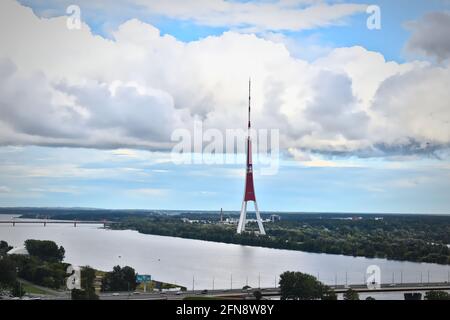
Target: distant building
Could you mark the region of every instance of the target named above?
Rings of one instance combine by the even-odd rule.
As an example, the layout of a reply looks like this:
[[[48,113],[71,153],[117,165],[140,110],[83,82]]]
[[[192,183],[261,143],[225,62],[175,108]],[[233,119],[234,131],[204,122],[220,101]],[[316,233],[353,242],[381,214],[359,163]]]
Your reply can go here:
[[[230,218],[226,218],[224,223],[227,224],[231,224],[233,225],[238,224],[239,220],[238,219]]]
[[[273,222],[279,221],[281,220],[281,216],[273,214],[270,216],[270,221]]]

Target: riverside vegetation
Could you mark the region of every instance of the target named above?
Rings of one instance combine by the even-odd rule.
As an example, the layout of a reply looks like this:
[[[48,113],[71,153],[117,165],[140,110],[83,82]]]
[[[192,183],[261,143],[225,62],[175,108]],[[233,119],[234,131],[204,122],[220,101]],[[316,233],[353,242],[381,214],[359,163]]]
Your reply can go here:
[[[207,212],[134,211],[128,210],[117,211],[111,210],[85,210],[79,209],[53,210],[43,212],[54,219],[100,220],[104,219],[115,222],[110,228],[136,230],[142,233],[245,245],[312,252],[397,260],[443,264],[450,264],[450,216],[442,215],[433,215],[367,214],[363,215],[347,214],[280,214],[281,221],[264,223],[267,235],[261,236],[251,232],[240,235],[235,234],[235,226],[219,223],[220,218],[217,213]],[[36,211],[32,209],[33,213],[21,212],[27,217],[36,217]],[[234,213],[228,213],[224,216],[235,219],[239,216]],[[248,229],[257,230],[256,224],[249,223]],[[269,214],[262,214],[263,218],[268,218]]]

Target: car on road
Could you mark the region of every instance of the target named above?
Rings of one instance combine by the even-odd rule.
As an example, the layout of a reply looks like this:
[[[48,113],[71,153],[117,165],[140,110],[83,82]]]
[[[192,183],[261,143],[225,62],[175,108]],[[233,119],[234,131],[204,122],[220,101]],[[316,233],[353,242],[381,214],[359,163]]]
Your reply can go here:
[[[201,294],[207,294],[208,292],[209,291],[205,289],[201,291]]]
[[[113,293],[112,296],[119,296],[121,294],[117,293]]]

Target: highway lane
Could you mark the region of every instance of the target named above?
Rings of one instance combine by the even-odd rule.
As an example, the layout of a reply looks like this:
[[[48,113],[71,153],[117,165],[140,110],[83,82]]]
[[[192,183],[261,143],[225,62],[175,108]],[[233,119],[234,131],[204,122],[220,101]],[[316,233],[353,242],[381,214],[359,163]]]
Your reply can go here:
[[[209,297],[238,298],[253,298],[253,292],[259,289],[264,297],[280,297],[280,292],[279,288],[264,288],[260,289],[254,288],[249,290],[236,289],[230,290],[211,290],[205,291],[203,290],[171,292],[133,293],[124,292],[114,293],[104,293],[100,294],[100,299],[111,300],[122,300],[126,299],[133,300],[181,300],[186,297],[194,296],[199,297]],[[337,293],[343,293],[350,288],[360,293],[367,292],[395,292],[402,291],[407,292],[411,291],[420,292],[434,290],[450,290],[450,283],[431,283],[429,284],[417,283],[411,284],[384,284],[378,289],[370,289],[365,285],[352,285],[347,287],[342,285],[337,287],[331,286],[332,289]]]
[[[194,296],[199,298],[204,297],[220,297],[226,299],[236,299],[253,298],[253,292],[259,289],[264,297],[280,297],[280,292],[279,288],[263,288],[261,289],[253,288],[249,290],[235,289],[202,290],[188,291],[169,291],[161,292],[157,291],[153,292],[114,292],[100,293],[98,297],[102,300],[183,300],[184,298]],[[421,292],[433,290],[450,290],[450,283],[411,283],[409,284],[384,284],[378,289],[368,289],[366,285],[352,285],[347,287],[342,285],[336,287],[330,286],[337,293],[342,293],[346,291],[350,288],[360,293],[369,292]],[[70,293],[67,291],[58,295],[41,297],[43,299],[48,299],[65,300],[70,299]]]

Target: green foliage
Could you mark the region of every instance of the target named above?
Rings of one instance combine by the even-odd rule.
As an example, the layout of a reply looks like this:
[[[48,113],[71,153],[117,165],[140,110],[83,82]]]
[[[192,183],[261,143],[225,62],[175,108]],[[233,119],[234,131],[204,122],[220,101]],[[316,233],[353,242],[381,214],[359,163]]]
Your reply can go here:
[[[404,300],[422,300],[422,293],[419,293],[415,292],[417,293],[404,293]]]
[[[35,256],[13,255],[0,256],[0,287],[9,288],[14,296],[22,296],[26,291],[17,279],[17,275],[22,278],[39,285],[57,289],[64,283],[65,273],[65,265],[59,262],[53,262],[43,261]],[[0,245],[4,248],[8,246],[6,242]]]
[[[119,266],[115,266],[112,272],[106,273],[102,280],[101,289],[103,291],[134,291],[137,285],[136,280],[136,274],[134,269],[128,266],[122,268]]]
[[[349,289],[345,292],[344,293],[344,300],[359,300],[359,294],[355,291],[353,289]]]
[[[29,256],[21,255],[13,255],[6,257],[12,261],[19,272],[19,277],[27,280],[38,285],[56,289],[60,288],[65,282],[66,272],[65,274],[66,264],[60,262],[61,254],[64,250],[61,246],[59,249],[54,242],[48,241],[27,240],[26,242],[27,250],[32,250],[34,254]],[[17,272],[15,268],[13,272]]]
[[[280,275],[280,280],[279,282],[281,294],[281,300],[315,300],[332,297],[331,289],[324,285],[313,276],[299,272],[291,272],[287,271]]]
[[[0,240],[0,257],[5,256],[8,251],[12,249],[12,247],[8,245],[8,243],[7,242],[2,240],[1,242]]]
[[[26,293],[26,292],[22,285],[19,281],[16,281],[12,287],[11,292],[11,294],[15,297],[21,297],[25,295]]]
[[[325,290],[324,294],[323,292],[322,300],[338,300],[337,294],[333,291],[335,290],[327,289],[329,290]]]
[[[8,257],[2,257],[0,260],[0,287],[9,287],[13,285],[14,285],[17,280],[16,278],[17,274],[16,269],[16,265],[12,259]]]
[[[14,259],[19,267],[19,276],[24,279],[36,284],[51,288],[58,289],[65,283],[66,273],[66,265],[62,263],[58,262],[51,262],[40,260],[38,257],[14,256]]]
[[[327,214],[322,215],[314,214],[284,214],[279,222],[265,224],[267,236],[262,236],[252,233],[236,234],[234,225],[224,225],[212,223],[217,220],[217,215],[211,214],[186,214],[174,216],[160,216],[156,215],[146,216],[128,216],[121,219],[111,228],[118,229],[132,229],[143,233],[228,243],[312,252],[358,256],[363,256],[371,258],[385,258],[395,260],[444,264],[450,264],[450,249],[445,245],[450,243],[450,218],[444,216],[364,215],[362,219],[351,220],[351,216]],[[196,223],[186,223],[182,221],[183,217],[200,221]]]
[[[253,294],[256,300],[260,300],[262,299],[262,295],[261,291],[257,290],[253,292]]]
[[[430,291],[426,292],[425,296],[425,300],[450,300],[450,295],[448,292],[435,290],[434,291]]]
[[[44,261],[55,262],[60,262],[64,259],[65,251],[62,246],[58,247],[55,242],[51,241],[31,240],[25,240],[25,246],[27,250],[31,256],[35,256]]]
[[[36,213],[58,219],[96,220],[100,221],[105,220],[119,222],[110,226],[115,229],[131,229],[144,233],[236,244],[312,252],[381,258],[406,261],[450,264],[450,250],[447,246],[450,242],[450,216],[416,215],[400,215],[366,214],[359,216],[352,214],[310,214],[306,213],[296,214],[280,214],[281,221],[264,224],[268,236],[260,236],[250,233],[236,235],[235,226],[217,224],[220,218],[218,214],[213,212],[169,212],[165,215],[154,211],[130,210],[93,210],[71,209],[34,209],[32,214],[26,209],[22,209],[23,217],[36,218]],[[183,223],[181,217],[200,221],[197,223]],[[9,208],[0,208],[0,212],[18,214],[17,210],[11,213]],[[238,218],[236,214],[227,214],[227,216]],[[249,228],[257,228],[251,222]]]

